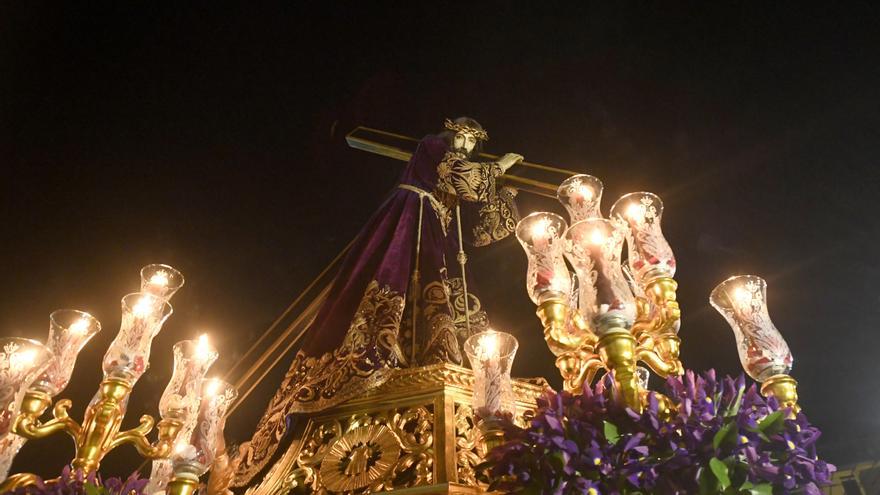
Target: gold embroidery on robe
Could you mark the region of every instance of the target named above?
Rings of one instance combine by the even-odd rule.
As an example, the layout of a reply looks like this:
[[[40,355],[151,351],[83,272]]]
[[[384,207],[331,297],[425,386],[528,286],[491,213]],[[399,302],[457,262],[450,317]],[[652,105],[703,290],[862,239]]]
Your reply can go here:
[[[375,279],[368,286],[343,342],[340,347],[317,358],[298,352],[274,397],[260,421],[250,442],[242,445],[243,458],[236,473],[234,486],[242,486],[249,482],[270,460],[286,430],[286,418],[291,413],[315,412],[342,403],[383,383],[403,359],[398,343],[398,333],[404,309],[404,297],[387,287],[380,288]]]
[[[516,225],[519,220],[519,215],[514,202],[515,191],[506,187],[502,187],[497,192],[479,211],[479,222],[473,228],[473,244],[477,247],[481,247],[503,239],[515,231]]]
[[[468,161],[461,152],[447,152],[437,168],[438,176],[437,191],[457,196],[463,200],[473,202],[488,200],[495,190],[495,179],[502,174],[502,168],[495,162],[481,163]]]
[[[487,313],[481,309],[481,301],[472,293],[468,293],[468,300],[470,319],[470,334],[466,323],[465,302],[462,278],[448,279],[445,285],[437,280],[425,286],[422,299],[424,328],[420,332],[420,364],[424,365],[448,362],[461,365],[465,364],[462,349],[464,341],[471,335],[487,329],[489,325]]]

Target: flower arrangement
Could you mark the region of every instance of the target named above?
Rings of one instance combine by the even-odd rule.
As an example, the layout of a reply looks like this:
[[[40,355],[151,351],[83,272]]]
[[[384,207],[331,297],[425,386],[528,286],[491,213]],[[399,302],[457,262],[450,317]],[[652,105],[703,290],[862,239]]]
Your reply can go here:
[[[9,493],[18,495],[142,495],[148,479],[141,479],[136,471],[125,480],[115,477],[103,479],[94,472],[86,475],[81,471],[71,472],[70,467],[65,467],[60,477],[56,480],[47,481],[37,480],[37,484],[19,488]]]
[[[744,377],[716,380],[714,370],[698,376],[689,371],[682,377],[669,378],[666,383],[666,394],[677,407],[663,412],[654,393],[648,393],[645,411],[638,413],[609,398],[614,395],[613,380],[600,380],[595,387],[585,386],[582,394],[548,392],[538,403],[539,409],[527,428],[520,428],[508,419],[503,421],[506,443],[491,451],[481,468],[490,482],[490,489],[525,494],[746,494],[763,495],[796,493],[819,494],[819,486],[828,484],[835,467],[816,457],[815,443],[821,433],[802,415],[781,407],[773,397],[763,399],[754,385],[747,388]]]

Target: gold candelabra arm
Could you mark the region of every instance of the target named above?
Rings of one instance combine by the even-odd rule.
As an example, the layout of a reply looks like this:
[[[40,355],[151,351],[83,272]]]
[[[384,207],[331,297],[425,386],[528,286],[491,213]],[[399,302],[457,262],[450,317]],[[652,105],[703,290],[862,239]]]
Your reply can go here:
[[[674,375],[681,375],[684,371],[683,366],[678,358],[680,349],[680,338],[674,334],[665,334],[656,338],[652,337],[645,338],[638,345],[637,351],[638,359],[646,364],[657,374],[663,378]]]
[[[773,396],[778,400],[780,405],[791,409],[791,415],[793,416],[800,412],[801,408],[797,403],[798,399],[797,388],[797,381],[789,375],[781,374],[772,376],[763,382],[761,388],[761,394],[766,397]]]
[[[38,420],[51,403],[52,399],[50,395],[38,390],[28,390],[21,405],[20,412],[13,425],[12,432],[30,439],[44,438],[59,432],[65,432],[75,439],[80,434],[81,428],[75,421],[68,416],[67,410],[71,407],[72,403],[69,399],[58,401],[53,408],[53,419],[43,423]]]
[[[603,331],[598,343],[599,356],[604,363],[605,368],[614,373],[614,380],[617,386],[619,397],[626,405],[635,411],[639,412],[643,410],[641,392],[636,375],[636,366],[638,361],[636,340],[626,328],[613,322],[609,322],[608,330]]]
[[[652,333],[656,335],[660,335],[668,333],[677,333],[676,327],[681,317],[681,313],[676,294],[677,287],[677,283],[672,277],[658,277],[647,284],[645,288],[646,294],[656,309],[655,316],[655,326]]]
[[[155,424],[154,418],[149,415],[143,415],[138,426],[129,430],[118,433],[110,444],[108,451],[127,443],[132,443],[141,456],[147,459],[158,459],[167,458],[170,454],[177,436],[182,426],[182,422],[171,419],[164,419],[159,422],[159,431],[158,440],[152,444],[146,437],[152,430]]]

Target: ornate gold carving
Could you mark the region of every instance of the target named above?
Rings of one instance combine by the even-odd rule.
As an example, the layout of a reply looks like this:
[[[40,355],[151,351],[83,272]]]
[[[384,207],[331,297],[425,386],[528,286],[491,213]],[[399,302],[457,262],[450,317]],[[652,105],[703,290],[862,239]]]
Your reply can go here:
[[[471,406],[466,404],[455,404],[455,432],[457,481],[469,486],[486,486],[478,482],[475,469],[485,457],[487,451],[485,444],[482,440],[482,432],[477,426],[475,417]]]
[[[399,456],[400,442],[396,435],[385,425],[371,425],[356,428],[335,441],[321,463],[321,480],[326,488],[331,491],[351,491],[361,489],[384,479],[394,466],[395,462]]]
[[[236,481],[250,479],[263,468],[277,448],[277,444],[286,430],[286,418],[290,413],[320,411],[365,393],[386,380],[402,358],[397,339],[405,302],[403,297],[386,286],[381,289],[375,280],[368,285],[343,342],[336,350],[316,358],[299,351],[294,359],[281,385],[259,423],[251,441],[243,445],[245,455],[236,474]]]

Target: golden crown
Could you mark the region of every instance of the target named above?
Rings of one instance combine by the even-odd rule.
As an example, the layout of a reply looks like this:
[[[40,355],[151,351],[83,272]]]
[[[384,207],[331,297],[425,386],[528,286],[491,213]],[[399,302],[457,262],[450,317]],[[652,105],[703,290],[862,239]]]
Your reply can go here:
[[[482,141],[488,141],[488,134],[484,130],[475,128],[464,124],[457,123],[447,118],[444,123],[444,127],[449,130],[459,133],[470,133],[476,138]]]

